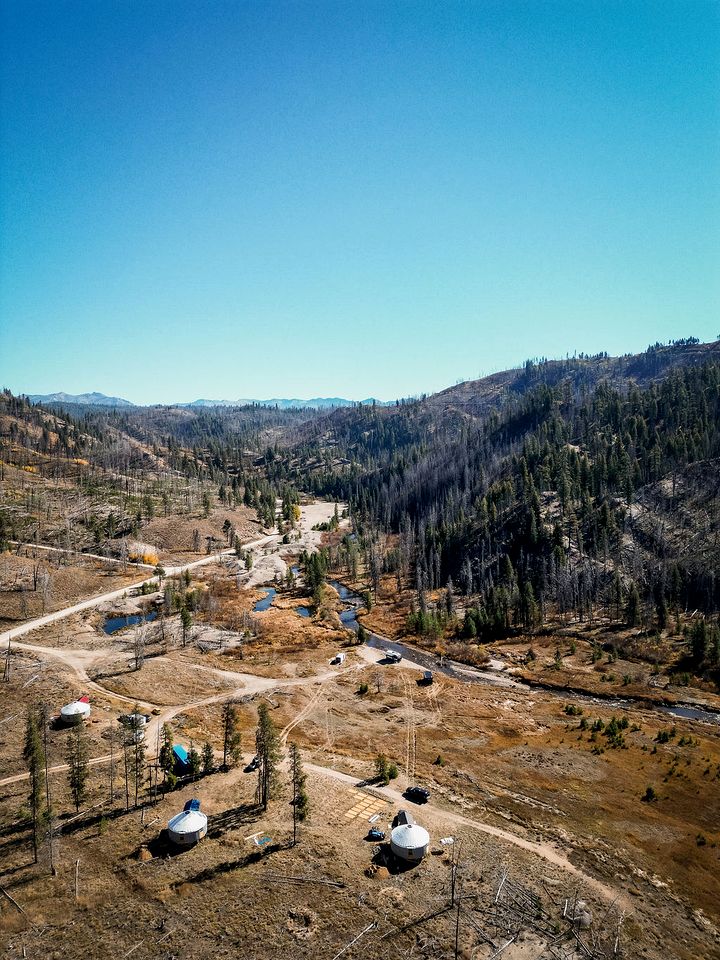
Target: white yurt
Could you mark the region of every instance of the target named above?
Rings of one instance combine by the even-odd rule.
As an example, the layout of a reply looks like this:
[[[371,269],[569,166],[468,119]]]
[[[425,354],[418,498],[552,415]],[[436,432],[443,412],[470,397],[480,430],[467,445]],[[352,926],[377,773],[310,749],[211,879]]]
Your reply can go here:
[[[185,804],[183,811],[172,818],[168,823],[168,832],[170,840],[174,843],[181,846],[190,846],[199,841],[207,832],[207,816],[200,811],[200,800],[192,799]]]
[[[60,711],[61,721],[67,725],[77,725],[83,722],[90,715],[91,711],[90,703],[87,698],[81,698],[80,700],[74,701],[62,707]]]
[[[404,823],[395,827],[391,833],[391,850],[397,856],[405,860],[413,862],[419,862],[427,852],[430,840],[429,833],[422,827],[415,823]]]

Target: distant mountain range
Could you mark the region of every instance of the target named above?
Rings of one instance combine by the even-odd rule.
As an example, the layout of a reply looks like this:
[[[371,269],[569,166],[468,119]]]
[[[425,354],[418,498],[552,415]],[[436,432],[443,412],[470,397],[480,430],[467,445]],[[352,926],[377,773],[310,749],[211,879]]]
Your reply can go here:
[[[281,409],[320,409],[338,407],[351,407],[357,404],[368,405],[376,404],[385,407],[386,402],[370,398],[359,401],[354,401],[343,398],[332,398],[314,398],[306,400],[298,399],[274,398],[265,400],[249,399],[223,400],[200,399],[187,403],[170,404],[169,406],[192,408],[233,407],[256,404],[269,407],[277,407]],[[125,399],[108,396],[98,392],[94,392],[75,395],[62,392],[43,395],[29,395],[29,399],[34,403],[51,404],[71,404],[116,407],[131,407],[138,406]]]
[[[110,397],[98,392],[94,392],[74,395],[62,392],[43,395],[29,395],[29,399],[34,403],[51,404],[73,404],[118,407],[131,407],[135,405],[122,398]]]
[[[225,400],[217,400],[199,399],[187,404],[178,404],[178,406],[189,407],[212,407],[219,406],[223,407],[244,406],[254,404],[271,407],[277,406],[282,409],[297,408],[301,409],[314,408],[351,407],[357,404],[364,405],[370,405],[375,404],[385,406],[386,402],[377,400],[373,398],[367,398],[360,401],[354,401],[343,398],[335,397],[331,398],[314,398],[306,400],[299,399],[275,398],[263,400],[249,399]]]

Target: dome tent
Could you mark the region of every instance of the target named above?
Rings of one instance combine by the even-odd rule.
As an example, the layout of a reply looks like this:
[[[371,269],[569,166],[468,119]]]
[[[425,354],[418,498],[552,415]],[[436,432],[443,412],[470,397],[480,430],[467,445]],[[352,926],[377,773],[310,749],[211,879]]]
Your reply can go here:
[[[171,841],[179,846],[189,846],[199,841],[207,833],[207,816],[200,811],[200,800],[191,798],[185,805],[182,812],[174,816],[168,823],[168,834]]]
[[[430,839],[429,834],[423,827],[414,823],[402,823],[393,829],[391,835],[391,849],[394,854],[404,860],[415,862],[419,862],[426,854]]]

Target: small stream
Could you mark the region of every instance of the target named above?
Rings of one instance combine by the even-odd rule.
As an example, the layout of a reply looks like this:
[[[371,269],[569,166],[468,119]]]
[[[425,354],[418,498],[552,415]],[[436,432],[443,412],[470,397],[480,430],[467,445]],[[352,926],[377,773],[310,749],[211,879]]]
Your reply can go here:
[[[254,612],[262,612],[268,610],[274,603],[277,593],[276,588],[270,587],[268,588],[263,588],[265,595],[255,603],[253,608]],[[304,618],[311,618],[311,609],[307,606],[301,605],[294,608],[295,613]]]
[[[276,596],[277,591],[274,587],[263,588],[265,595],[254,604],[254,612],[262,612],[270,608],[272,605]]]
[[[720,724],[720,714],[690,704],[671,706],[649,703],[631,698],[606,698],[570,691],[559,690],[539,684],[530,685],[505,674],[501,671],[483,670],[439,657],[395,641],[389,641],[367,630],[367,646],[379,650],[389,650],[400,653],[405,658],[423,667],[463,682],[489,684],[516,688],[525,691],[535,688],[564,701],[575,700],[618,709],[644,708],[680,718]],[[347,628],[358,632],[357,612],[362,603],[361,597],[337,580],[328,580],[329,584],[335,588],[346,607],[340,614],[341,621]]]

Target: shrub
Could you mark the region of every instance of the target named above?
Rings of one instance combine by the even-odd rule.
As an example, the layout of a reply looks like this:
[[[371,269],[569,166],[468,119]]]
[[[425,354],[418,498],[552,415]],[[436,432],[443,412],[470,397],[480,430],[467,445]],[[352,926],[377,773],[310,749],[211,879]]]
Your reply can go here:
[[[389,768],[388,761],[385,755],[381,753],[375,758],[375,764],[376,778],[386,785],[389,781]]]
[[[624,738],[621,731],[628,727],[628,721],[625,716],[619,720],[613,716],[607,726],[605,730],[604,734],[608,739],[610,746],[614,748],[625,748],[625,743]]]
[[[358,695],[363,696],[367,694],[369,690],[368,684],[364,682],[359,686],[357,691]]]
[[[652,786],[648,785],[645,792],[641,800],[648,803],[653,802],[658,798],[656,792]]]

